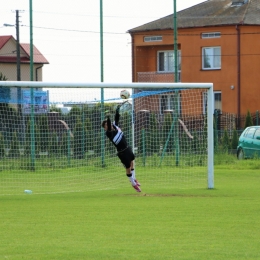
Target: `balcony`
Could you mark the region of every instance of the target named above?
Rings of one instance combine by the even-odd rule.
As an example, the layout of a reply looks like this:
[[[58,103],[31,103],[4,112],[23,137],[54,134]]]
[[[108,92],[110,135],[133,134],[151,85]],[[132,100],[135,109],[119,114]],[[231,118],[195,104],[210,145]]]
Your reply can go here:
[[[174,72],[169,73],[156,72],[157,71],[153,72],[138,72],[137,75],[137,82],[149,82],[153,83],[160,82],[165,83],[172,82],[176,81],[174,79]],[[178,82],[181,82],[181,71],[178,71]]]

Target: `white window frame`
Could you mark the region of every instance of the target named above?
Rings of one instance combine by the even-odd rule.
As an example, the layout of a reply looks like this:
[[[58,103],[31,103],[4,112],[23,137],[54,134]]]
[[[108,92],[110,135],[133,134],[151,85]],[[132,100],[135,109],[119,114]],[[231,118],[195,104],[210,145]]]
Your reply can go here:
[[[231,6],[232,7],[238,7],[243,5],[248,2],[247,1],[247,0],[243,1],[232,1]]]
[[[144,38],[144,42],[151,42],[162,41],[162,36],[145,36]]]
[[[210,70],[221,69],[221,48],[220,46],[216,46],[214,47],[203,47],[202,50],[202,69],[205,70]]]
[[[165,93],[165,94],[160,95],[159,106],[160,106],[159,108],[160,114],[164,114],[164,111],[174,111],[175,109],[174,103],[175,95],[174,93],[170,93],[170,94]],[[177,106],[178,114],[182,113],[181,112],[181,93],[177,92],[175,93],[178,93],[178,98],[177,102],[178,102]],[[164,99],[166,102],[165,106],[163,109],[163,105]]]
[[[168,73],[173,72],[175,71],[174,60],[174,50],[166,50],[162,51],[158,51],[157,54],[157,72],[160,73]],[[182,51],[178,50],[178,70],[180,73],[181,69],[181,52]],[[163,62],[163,64],[161,63]],[[163,61],[162,60],[163,58]]]
[[[214,112],[217,108],[222,114],[222,92],[220,91],[215,91],[213,92],[214,96]],[[205,92],[203,92],[203,114],[206,114],[207,108],[207,93]],[[217,98],[220,94],[220,100]]]
[[[206,33],[202,33],[201,36],[202,39],[216,38],[220,38],[221,37],[221,33],[219,32],[208,32]]]

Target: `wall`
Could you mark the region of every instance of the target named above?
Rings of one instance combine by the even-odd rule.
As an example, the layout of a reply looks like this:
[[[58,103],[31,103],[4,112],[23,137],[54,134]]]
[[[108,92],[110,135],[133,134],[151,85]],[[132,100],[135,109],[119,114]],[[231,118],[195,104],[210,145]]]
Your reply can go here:
[[[178,29],[178,47],[181,51],[182,66],[181,73],[181,82],[213,82],[214,86],[214,91],[221,91],[222,95],[222,110],[227,113],[244,114],[249,110],[253,112],[260,109],[260,106],[258,101],[259,95],[260,69],[260,46],[259,48],[260,37],[259,26],[239,26],[241,31],[240,40],[240,54],[240,104],[238,99],[239,95],[238,89],[239,85],[238,62],[238,28],[234,25],[223,27],[213,27],[182,29]],[[164,31],[156,31],[143,34],[139,33],[133,36],[135,45],[133,49],[134,51],[135,66],[133,69],[133,82],[138,80],[137,72],[151,72],[157,71],[157,66],[156,59],[158,50],[173,50],[173,31],[169,30]],[[209,46],[221,46],[221,69],[217,70],[202,70],[202,48]],[[163,41],[159,42],[143,42],[143,36],[154,35],[163,36]],[[200,34],[206,32],[221,32],[221,38],[202,39]],[[234,85],[234,89],[230,88]]]

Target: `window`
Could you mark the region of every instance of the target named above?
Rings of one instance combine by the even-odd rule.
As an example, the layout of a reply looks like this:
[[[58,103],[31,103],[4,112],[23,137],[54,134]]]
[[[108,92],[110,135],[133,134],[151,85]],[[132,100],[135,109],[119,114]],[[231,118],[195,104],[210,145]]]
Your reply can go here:
[[[210,32],[208,33],[202,33],[201,36],[203,39],[212,38],[220,38],[221,37],[221,33],[219,32]]]
[[[260,135],[260,129],[257,129],[254,136],[254,139],[258,139],[259,141]]]
[[[247,129],[246,131],[245,129],[244,136],[245,138],[247,135],[247,133],[249,129]]]
[[[144,42],[149,42],[162,41],[162,36],[148,36],[144,37]]]
[[[222,108],[222,96],[220,91],[216,91],[215,93],[214,91],[214,110],[219,110],[221,114]],[[206,114],[207,108],[207,93],[205,92],[203,92],[203,114]]]
[[[231,6],[232,7],[236,7],[241,6],[247,3],[249,1],[247,0],[233,0]]]
[[[181,96],[179,92],[178,99],[179,100],[175,100],[175,95],[173,94],[165,94],[160,96],[160,113],[162,114],[165,112],[163,111],[171,110],[173,111],[177,108],[174,106],[175,102],[177,102],[177,106],[178,114],[182,113],[181,112],[181,104],[180,100]]]
[[[218,109],[218,110],[222,111],[222,103],[221,96],[221,92],[214,92],[214,109]]]
[[[250,129],[246,132],[245,137],[248,138],[253,139],[254,134],[256,129],[254,128],[248,128]]]
[[[220,69],[221,67],[221,48],[219,47],[204,47],[206,48],[202,48],[202,69],[205,70]]]
[[[160,51],[158,52],[157,63],[157,71],[160,72],[174,72],[175,63],[174,58],[174,52],[173,50],[171,51]],[[178,51],[178,70],[181,70],[181,53],[182,52]]]

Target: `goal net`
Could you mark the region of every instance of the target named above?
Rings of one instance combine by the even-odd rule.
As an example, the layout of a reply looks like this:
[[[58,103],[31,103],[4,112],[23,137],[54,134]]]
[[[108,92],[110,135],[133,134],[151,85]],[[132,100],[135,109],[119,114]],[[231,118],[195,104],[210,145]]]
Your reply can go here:
[[[213,86],[209,83],[64,83],[38,82],[23,82],[1,81],[0,86],[1,95],[0,105],[0,195],[19,194],[29,189],[36,194],[70,192],[75,192],[106,189],[120,189],[128,193],[134,192],[129,181],[126,177],[125,170],[117,156],[114,146],[109,142],[101,125],[102,120],[109,114],[113,121],[116,106],[120,105],[120,126],[135,154],[135,173],[143,192],[172,192],[184,188],[214,188],[213,155]],[[119,96],[121,89],[128,89],[132,96],[127,100],[122,100]]]

